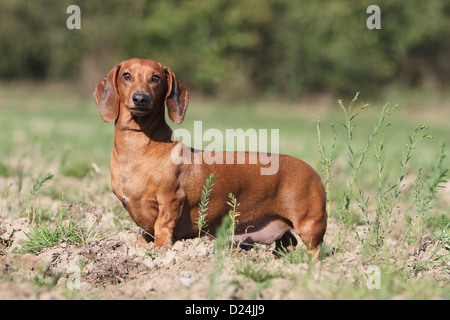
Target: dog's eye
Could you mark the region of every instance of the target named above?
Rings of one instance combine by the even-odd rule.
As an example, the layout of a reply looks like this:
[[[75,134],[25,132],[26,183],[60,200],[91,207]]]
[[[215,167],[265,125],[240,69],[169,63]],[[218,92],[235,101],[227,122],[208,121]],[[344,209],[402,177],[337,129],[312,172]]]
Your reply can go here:
[[[160,81],[160,77],[157,75],[153,75],[151,79],[152,82],[156,83]]]
[[[130,80],[131,78],[131,77],[130,73],[126,72],[122,75],[122,79],[126,80]]]

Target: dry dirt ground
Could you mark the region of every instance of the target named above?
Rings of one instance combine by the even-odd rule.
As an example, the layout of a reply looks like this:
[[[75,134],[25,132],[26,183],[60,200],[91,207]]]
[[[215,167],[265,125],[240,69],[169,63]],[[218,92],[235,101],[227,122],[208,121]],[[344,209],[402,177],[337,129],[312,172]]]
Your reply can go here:
[[[401,248],[393,239],[383,259],[375,261],[361,258],[363,254],[361,245],[352,235],[348,235],[348,250],[336,253],[329,247],[327,256],[320,260],[291,263],[286,259],[273,254],[273,247],[261,246],[237,249],[220,258],[214,251],[214,239],[201,238],[185,240],[175,242],[172,248],[152,251],[151,246],[135,245],[139,230],[134,225],[110,233],[106,239],[75,246],[63,241],[53,247],[45,249],[37,254],[21,254],[17,253],[30,230],[28,218],[0,219],[0,299],[311,299],[370,299],[374,298],[403,299],[415,298],[440,299],[449,299],[449,263],[428,264],[433,252],[444,257],[449,249],[438,241],[425,237],[420,246]],[[96,227],[103,230],[113,230],[113,213],[96,206],[84,206],[85,219],[95,219]],[[327,244],[336,236],[338,225],[334,219],[330,219],[326,239]]]

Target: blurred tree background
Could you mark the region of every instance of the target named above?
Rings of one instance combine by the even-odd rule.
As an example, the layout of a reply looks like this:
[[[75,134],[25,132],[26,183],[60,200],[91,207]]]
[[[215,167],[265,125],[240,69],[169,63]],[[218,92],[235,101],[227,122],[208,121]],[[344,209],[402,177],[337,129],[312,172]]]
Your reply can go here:
[[[363,0],[302,1],[288,0],[139,0],[130,1],[114,0],[105,1],[71,0],[2,0],[0,7],[0,80],[53,81],[68,81],[90,89],[118,62],[132,57],[151,58],[171,67],[191,90],[224,98],[256,98],[265,95],[283,96],[296,99],[306,92],[326,91],[338,94],[367,90],[372,91],[391,85],[446,88],[450,79],[450,0],[369,1]],[[381,9],[381,30],[370,30],[366,27],[367,7],[376,3]],[[81,10],[81,30],[70,30],[66,28],[67,6],[77,4]]]

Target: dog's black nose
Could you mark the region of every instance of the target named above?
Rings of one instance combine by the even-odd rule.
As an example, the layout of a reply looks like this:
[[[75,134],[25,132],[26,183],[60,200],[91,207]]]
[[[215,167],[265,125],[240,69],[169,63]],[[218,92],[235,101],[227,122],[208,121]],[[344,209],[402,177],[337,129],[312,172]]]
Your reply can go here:
[[[149,98],[146,94],[142,93],[134,93],[132,96],[133,101],[136,106],[143,106],[147,104],[149,100]]]

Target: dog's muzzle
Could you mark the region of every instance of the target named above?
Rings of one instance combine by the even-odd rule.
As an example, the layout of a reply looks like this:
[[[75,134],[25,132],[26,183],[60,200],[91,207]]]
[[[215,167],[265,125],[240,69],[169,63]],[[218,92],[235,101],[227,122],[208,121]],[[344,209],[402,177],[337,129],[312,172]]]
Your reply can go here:
[[[149,96],[143,93],[134,93],[132,96],[133,103],[137,106],[140,107],[142,107],[148,104],[149,100]]]

